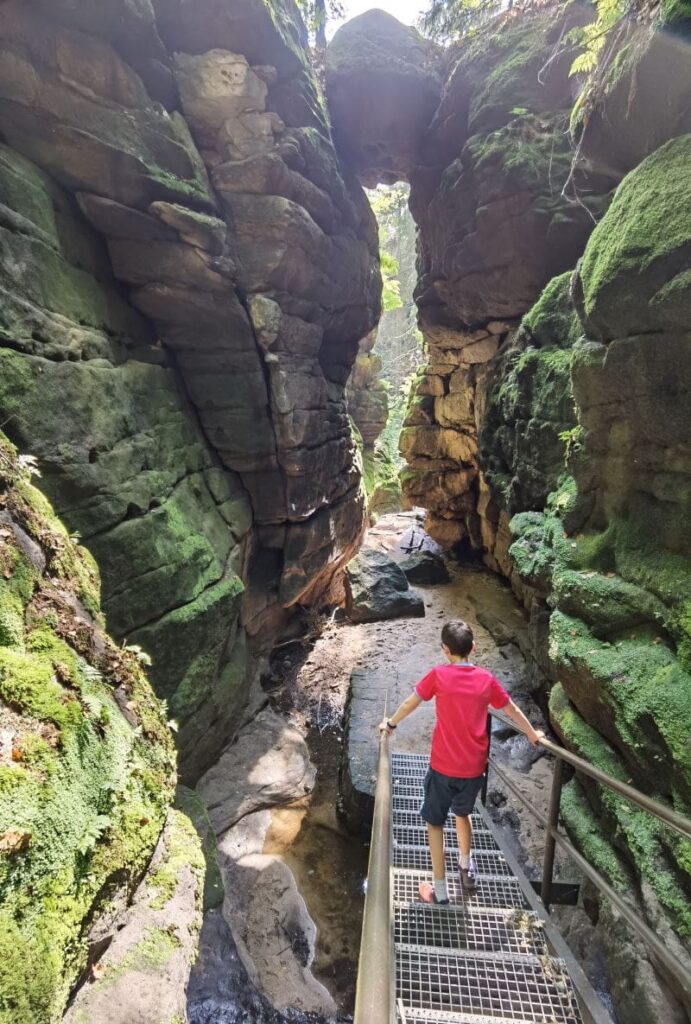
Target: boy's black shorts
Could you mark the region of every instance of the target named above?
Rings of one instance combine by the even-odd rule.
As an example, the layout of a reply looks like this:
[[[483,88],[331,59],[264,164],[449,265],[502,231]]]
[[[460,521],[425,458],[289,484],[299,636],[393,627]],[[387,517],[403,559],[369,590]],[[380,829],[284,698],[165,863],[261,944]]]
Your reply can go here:
[[[478,795],[483,785],[484,775],[471,778],[454,778],[442,774],[429,767],[424,783],[424,800],[420,812],[423,819],[429,824],[436,826],[444,825],[450,809],[456,816],[466,817],[472,813]]]

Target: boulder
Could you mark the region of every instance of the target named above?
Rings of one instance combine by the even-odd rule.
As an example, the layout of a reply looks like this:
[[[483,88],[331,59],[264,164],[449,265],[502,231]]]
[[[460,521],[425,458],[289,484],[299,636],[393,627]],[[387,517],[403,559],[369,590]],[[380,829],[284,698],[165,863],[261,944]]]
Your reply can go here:
[[[691,133],[671,140],[657,150],[625,178],[618,190],[609,213],[596,228],[585,251],[577,279],[575,293],[578,310],[589,338],[603,342],[656,332],[687,330],[691,313],[691,274],[689,270],[689,248],[691,244],[691,193],[688,187]]]
[[[444,584],[450,582],[451,578],[443,558],[439,555],[429,551],[421,551],[412,554],[404,560],[398,563],[399,567],[404,573],[409,582],[415,584],[427,585]]]
[[[424,133],[439,102],[441,83],[437,68],[438,55],[435,47],[414,29],[403,25],[390,15],[380,10],[372,10],[348,21],[335,35],[327,50],[326,65],[327,94],[337,146],[360,179],[371,187],[380,182],[391,184],[408,178],[416,162]]]
[[[411,589],[404,573],[395,562],[382,552],[365,548],[358,555],[346,568],[345,578],[346,600],[346,613],[352,622],[368,622],[407,617],[425,617],[424,601],[418,593]]]
[[[237,740],[226,750],[218,761],[199,781],[196,791],[207,807],[211,823],[219,836],[243,817],[262,808],[293,802],[311,792],[314,785],[315,773],[304,738],[297,728],[267,708],[258,714],[241,732]]]

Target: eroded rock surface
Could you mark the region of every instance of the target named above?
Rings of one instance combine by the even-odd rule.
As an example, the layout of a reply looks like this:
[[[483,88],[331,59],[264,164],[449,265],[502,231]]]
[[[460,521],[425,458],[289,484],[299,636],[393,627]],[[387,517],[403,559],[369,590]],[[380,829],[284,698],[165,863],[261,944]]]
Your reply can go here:
[[[315,953],[316,929],[289,867],[277,856],[264,853],[273,808],[304,799],[313,789],[316,773],[302,732],[272,710],[265,709],[241,731],[237,740],[199,782],[196,793],[208,809],[210,821],[218,837],[218,862],[225,892],[223,915],[250,983],[279,1012],[291,1009],[331,1017],[337,1011],[333,1000],[325,987],[314,978],[311,969]],[[221,1009],[223,1005],[223,994],[214,960],[205,954],[193,977],[195,1020],[201,1012],[200,991],[207,990]],[[218,930],[218,924],[208,924],[208,929]]]
[[[359,184],[342,171],[305,52],[305,28],[289,0],[272,13],[260,2],[194,4],[171,0],[134,5],[118,0],[107,13],[89,0],[21,3],[9,0],[0,27],[0,130],[6,143],[0,161],[2,323],[0,413],[14,439],[39,459],[45,487],[68,524],[83,537],[102,567],[105,609],[112,632],[151,655],[153,680],[178,721],[184,773],[192,779],[212,761],[237,723],[254,668],[247,633],[259,647],[285,623],[292,606],[326,590],[335,572],[356,551],[365,508],[343,390],[361,338],[369,334],[378,316],[380,283],[375,225]]]

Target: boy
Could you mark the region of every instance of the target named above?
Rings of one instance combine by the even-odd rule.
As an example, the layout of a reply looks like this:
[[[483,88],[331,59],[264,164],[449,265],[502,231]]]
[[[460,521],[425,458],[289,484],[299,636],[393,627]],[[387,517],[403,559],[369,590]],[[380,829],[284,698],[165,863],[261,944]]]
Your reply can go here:
[[[449,904],[446,880],[443,827],[450,809],[454,813],[460,853],[459,864],[462,890],[471,894],[476,887],[470,854],[472,834],[471,815],[477,797],[482,787],[488,759],[487,715],[489,706],[503,710],[535,746],[545,734],[534,729],[490,671],[475,666],[468,660],[475,648],[472,630],[464,621],[454,619],[443,626],[441,637],[443,651],[449,664],[435,667],[417,685],[414,693],[406,699],[389,719],[381,723],[380,728],[391,735],[394,729],[424,701],[436,698],[436,722],[433,734],[429,769],[424,784],[424,800],[420,813],[426,823],[434,876],[434,884],[420,884],[420,897],[426,903]]]

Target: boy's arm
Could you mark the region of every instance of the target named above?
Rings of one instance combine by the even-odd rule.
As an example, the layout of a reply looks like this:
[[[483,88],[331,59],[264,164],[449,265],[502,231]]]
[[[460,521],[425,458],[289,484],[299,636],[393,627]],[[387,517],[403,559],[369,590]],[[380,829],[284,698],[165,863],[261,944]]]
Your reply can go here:
[[[518,727],[520,731],[524,733],[533,745],[536,745],[545,735],[542,730],[535,730],[523,712],[511,701],[506,705],[502,709],[506,714]]]
[[[415,710],[422,703],[422,699],[415,692],[403,701],[399,707],[391,717],[382,721],[379,726],[380,731],[386,730],[390,735],[392,728],[390,727],[395,727]]]

